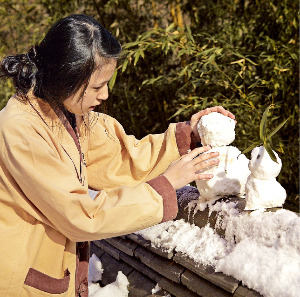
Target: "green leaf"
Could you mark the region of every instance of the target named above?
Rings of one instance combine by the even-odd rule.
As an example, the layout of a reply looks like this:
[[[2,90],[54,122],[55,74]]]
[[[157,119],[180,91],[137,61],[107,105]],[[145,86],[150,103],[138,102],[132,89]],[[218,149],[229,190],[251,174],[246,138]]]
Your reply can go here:
[[[122,68],[122,73],[125,71],[129,62],[130,61],[126,59],[123,63]]]
[[[166,28],[166,32],[168,32],[174,28],[174,23],[172,23]]]
[[[260,138],[264,143],[266,139],[266,124],[267,120],[268,112],[271,106],[268,106],[264,112],[264,113],[261,120],[260,125]]]
[[[187,28],[188,35],[191,41],[192,40],[194,42],[195,42],[194,38],[193,38],[191,30],[189,25],[186,25],[186,30]]]
[[[267,143],[265,143],[264,146],[270,157],[274,162],[278,163],[277,160],[277,159],[272,149],[271,150],[271,146]]]
[[[136,66],[137,63],[141,54],[141,50],[139,48],[135,54],[134,66]]]
[[[272,139],[270,138],[281,129],[290,118],[290,117],[284,121],[275,128],[266,138],[266,140]]]
[[[241,153],[244,154],[250,151],[251,151],[256,147],[262,144],[260,142],[256,142],[254,143],[247,148]]]
[[[117,70],[116,68],[112,77],[109,82],[109,89],[112,90],[116,80],[117,74]]]

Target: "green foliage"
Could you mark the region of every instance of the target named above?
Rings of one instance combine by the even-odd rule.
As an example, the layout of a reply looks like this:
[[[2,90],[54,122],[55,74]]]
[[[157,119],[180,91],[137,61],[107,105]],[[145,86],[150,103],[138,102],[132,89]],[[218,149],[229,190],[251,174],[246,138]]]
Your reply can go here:
[[[260,140],[261,141],[255,142],[242,152],[244,154],[248,152],[253,150],[255,147],[263,145],[268,153],[270,157],[274,162],[278,163],[275,155],[273,151],[270,142],[271,144],[271,139],[286,123],[289,119],[289,118],[284,121],[280,124],[269,134],[268,135],[266,131],[267,119],[269,111],[272,106],[271,104],[270,106],[268,106],[266,110],[265,110],[260,123],[259,136]]]
[[[195,111],[220,104],[235,114],[237,121],[235,146],[243,150],[259,140],[259,125],[266,107],[272,105],[272,116],[268,116],[268,125],[263,124],[260,137],[267,139],[268,145],[278,152],[283,163],[282,171],[278,178],[289,194],[286,207],[297,211],[299,200],[299,185],[298,181],[299,163],[299,142],[298,131],[299,115],[298,88],[299,66],[299,3],[293,0],[252,1],[248,0],[185,0],[181,1],[171,0],[91,0],[56,1],[52,0],[18,0],[6,1],[0,0],[0,56],[27,51],[31,45],[41,40],[49,26],[59,18],[71,13],[86,13],[98,19],[118,37],[123,46],[123,52],[118,68],[109,84],[111,92],[108,108],[110,114],[118,119],[124,126],[127,132],[135,134],[139,138],[149,133],[162,133],[170,122],[188,120]],[[12,82],[0,81],[1,107],[13,92]],[[282,119],[290,119],[284,126],[280,125]],[[272,133],[270,127],[277,127]]]

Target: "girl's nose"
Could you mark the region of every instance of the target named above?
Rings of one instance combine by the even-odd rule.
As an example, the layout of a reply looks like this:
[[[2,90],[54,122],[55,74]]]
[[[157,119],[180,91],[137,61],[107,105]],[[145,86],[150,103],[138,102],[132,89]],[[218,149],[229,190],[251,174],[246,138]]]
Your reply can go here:
[[[97,95],[97,99],[104,100],[108,99],[108,85],[105,85]]]

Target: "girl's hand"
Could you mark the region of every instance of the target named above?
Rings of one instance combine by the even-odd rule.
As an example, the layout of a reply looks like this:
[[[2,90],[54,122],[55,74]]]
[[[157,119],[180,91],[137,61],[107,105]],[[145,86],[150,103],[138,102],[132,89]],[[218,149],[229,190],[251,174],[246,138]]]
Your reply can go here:
[[[193,181],[201,179],[210,179],[214,176],[211,174],[203,174],[198,172],[201,170],[210,167],[219,163],[219,159],[217,159],[219,152],[204,153],[212,148],[209,146],[204,146],[193,150],[189,153],[185,155],[178,160],[172,162],[163,175],[167,178],[175,190],[179,189]]]
[[[214,106],[216,107],[207,108],[193,115],[190,122],[194,139],[196,142],[200,142],[201,139],[197,130],[197,125],[201,117],[208,114],[212,112],[218,112],[233,119],[235,119],[235,116],[230,112],[226,110],[221,106]]]

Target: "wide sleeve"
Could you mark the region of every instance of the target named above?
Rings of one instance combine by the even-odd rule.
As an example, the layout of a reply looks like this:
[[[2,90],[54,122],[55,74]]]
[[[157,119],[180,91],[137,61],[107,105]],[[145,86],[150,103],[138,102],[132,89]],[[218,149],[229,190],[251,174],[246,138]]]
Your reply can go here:
[[[97,118],[94,125],[90,128],[89,147],[87,155],[87,168],[89,183],[90,187],[97,190],[104,189],[108,191],[122,185],[133,186],[156,177],[163,173],[171,163],[182,155],[187,153],[189,149],[194,148],[194,143],[191,137],[191,128],[189,123],[184,123],[170,124],[165,133],[159,134],[150,134],[138,141],[134,136],[126,134],[122,126],[114,118],[101,114],[93,114]]]
[[[1,150],[0,155],[5,177],[13,187],[17,194],[13,195],[14,204],[20,209],[22,209],[38,220],[56,229],[73,241],[87,241],[116,236],[136,231],[175,217],[177,212],[176,193],[165,177],[161,176],[156,179],[131,188],[125,187],[120,187],[108,193],[101,191],[93,201],[87,194],[88,189],[79,182],[72,166],[66,166],[46,133],[35,130],[34,126],[18,122],[13,125],[4,125],[0,132]]]

